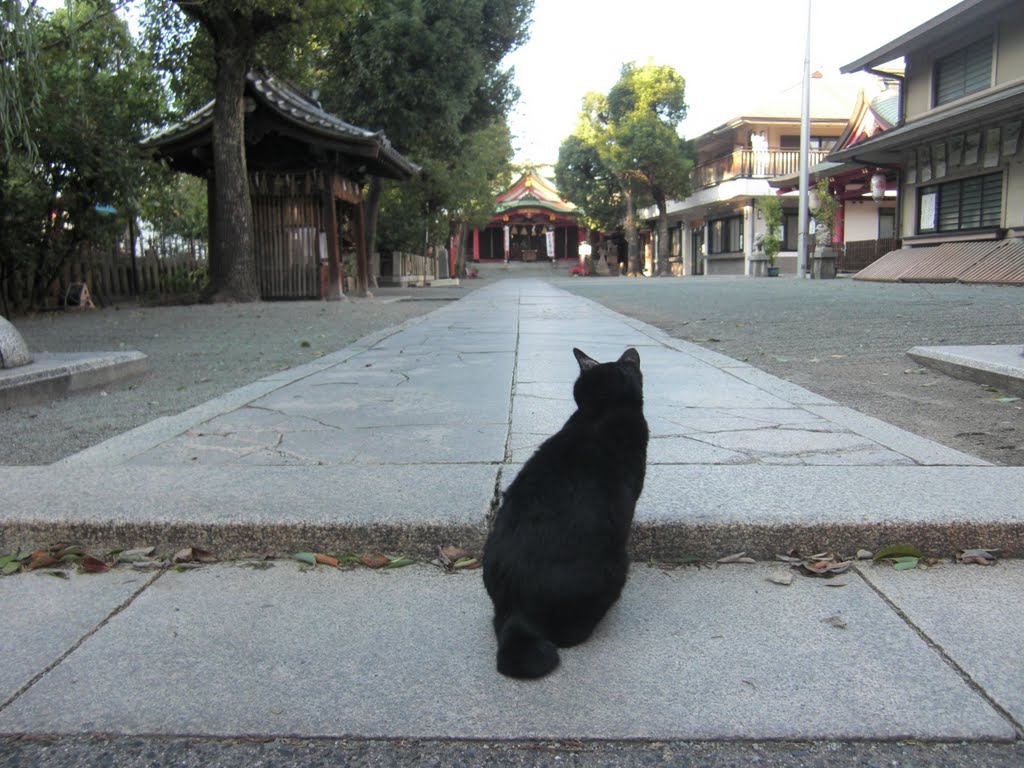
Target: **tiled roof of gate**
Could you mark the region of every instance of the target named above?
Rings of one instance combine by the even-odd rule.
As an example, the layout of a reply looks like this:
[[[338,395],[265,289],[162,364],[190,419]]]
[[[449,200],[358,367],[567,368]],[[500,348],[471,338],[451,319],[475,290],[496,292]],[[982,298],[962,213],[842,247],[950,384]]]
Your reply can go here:
[[[383,131],[373,131],[353,125],[327,112],[308,99],[286,81],[259,70],[251,70],[246,77],[246,90],[282,118],[314,134],[326,139],[374,149],[386,164],[405,177],[415,174],[420,168],[393,148]],[[205,132],[212,127],[214,103],[212,99],[204,106],[188,115],[178,122],[154,132],[140,143],[144,149],[157,149]]]

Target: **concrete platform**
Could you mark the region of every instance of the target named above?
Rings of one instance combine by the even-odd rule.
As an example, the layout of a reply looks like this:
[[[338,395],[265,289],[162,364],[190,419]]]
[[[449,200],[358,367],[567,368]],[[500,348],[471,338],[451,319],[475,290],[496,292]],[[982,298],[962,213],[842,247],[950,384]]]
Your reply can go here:
[[[56,353],[33,353],[33,362],[14,368],[0,370],[0,409],[43,402],[87,389],[101,387],[144,374],[149,369],[146,355],[136,351],[112,352]]]
[[[543,681],[525,682],[502,678],[494,669],[494,640],[479,571],[449,574],[425,565],[384,572],[311,569],[294,562],[210,566],[183,573],[142,574],[126,571],[63,580],[31,575],[0,580],[0,602],[37,613],[38,601],[78,616],[78,624],[31,622],[0,637],[8,667],[0,694],[0,734],[79,734],[246,737],[509,739],[672,739],[1013,741],[1024,713],[1024,672],[1017,661],[1024,651],[1019,604],[999,595],[1017,594],[1024,585],[1024,570],[1016,563],[987,568],[947,565],[925,572],[897,573],[884,566],[862,565],[835,587],[820,579],[797,577],[786,587],[768,579],[789,572],[783,563],[669,570],[635,565],[622,598],[587,643],[561,652],[561,666]],[[1005,631],[978,632],[979,604],[1004,603]],[[18,650],[45,639],[32,655]],[[84,598],[90,603],[91,618],[78,608]]]
[[[970,345],[966,346],[920,346],[912,348],[907,354],[920,364],[933,368],[953,377],[991,386],[1013,396],[1024,397],[1024,345]]]

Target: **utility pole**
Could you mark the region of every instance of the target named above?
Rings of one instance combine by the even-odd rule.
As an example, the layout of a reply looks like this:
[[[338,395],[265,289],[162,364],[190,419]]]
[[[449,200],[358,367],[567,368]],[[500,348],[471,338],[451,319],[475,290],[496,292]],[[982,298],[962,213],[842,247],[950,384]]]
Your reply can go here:
[[[810,107],[810,55],[811,33],[811,10],[812,0],[807,1],[807,29],[806,33],[803,76],[799,168],[798,263],[798,278],[806,278],[807,270],[809,218],[808,201],[809,179]]]

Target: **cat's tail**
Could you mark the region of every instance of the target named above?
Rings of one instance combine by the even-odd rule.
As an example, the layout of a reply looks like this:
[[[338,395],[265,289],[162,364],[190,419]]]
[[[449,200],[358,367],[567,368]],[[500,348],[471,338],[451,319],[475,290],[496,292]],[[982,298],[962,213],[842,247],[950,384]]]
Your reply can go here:
[[[514,613],[508,617],[498,634],[497,668],[499,672],[510,677],[523,678],[539,678],[553,671],[559,665],[559,657],[555,644],[546,638],[536,626],[520,613]]]

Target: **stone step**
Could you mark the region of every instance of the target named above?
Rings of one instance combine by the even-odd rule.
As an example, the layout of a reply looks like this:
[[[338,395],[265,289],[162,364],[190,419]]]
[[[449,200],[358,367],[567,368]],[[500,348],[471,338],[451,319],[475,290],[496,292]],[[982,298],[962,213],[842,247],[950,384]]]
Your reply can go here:
[[[199,466],[195,467],[62,465],[58,477],[52,467],[2,467],[0,473],[4,502],[0,515],[0,551],[34,548],[66,541],[107,550],[151,545],[168,552],[190,545],[206,547],[226,559],[300,551],[343,552],[378,551],[430,560],[443,543],[481,550],[497,492],[518,469],[512,464],[455,464],[304,466]],[[651,465],[634,524],[632,548],[636,560],[711,559],[741,551],[763,560],[796,548],[806,554],[830,549],[847,554],[897,543],[913,544],[932,555],[951,555],[961,548],[999,548],[1002,557],[1024,557],[1024,506],[1019,504],[1024,468],[984,466],[944,467],[903,466],[855,467]]]

